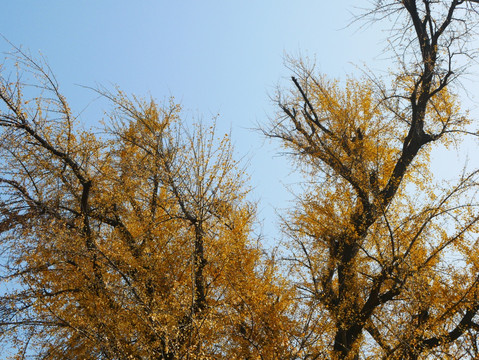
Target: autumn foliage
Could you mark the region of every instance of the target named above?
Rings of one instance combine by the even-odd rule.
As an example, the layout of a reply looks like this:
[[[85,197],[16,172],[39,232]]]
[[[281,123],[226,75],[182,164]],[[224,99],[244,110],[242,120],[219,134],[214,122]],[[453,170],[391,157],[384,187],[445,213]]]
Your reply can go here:
[[[30,101],[24,98],[19,83],[4,79],[0,92],[4,104],[0,121],[3,128],[1,173],[2,199],[2,248],[6,256],[2,275],[7,282],[1,301],[2,333],[20,353],[36,351],[44,359],[113,359],[246,358],[251,353],[267,353],[282,358],[283,314],[288,308],[288,294],[283,292],[282,281],[275,273],[275,264],[265,258],[252,232],[255,219],[255,206],[245,198],[248,192],[243,168],[232,157],[232,149],[228,136],[217,137],[213,128],[198,124],[191,130],[182,126],[180,107],[171,101],[160,107],[155,102],[130,99],[121,93],[105,94],[115,107],[110,116],[102,138],[89,131],[80,130],[53,78],[32,60],[23,59],[42,81],[43,96]]]
[[[453,182],[439,185],[430,169],[430,151],[456,143],[466,135],[477,136],[468,113],[462,110],[455,85],[462,68],[455,58],[468,52],[467,44],[476,20],[477,1],[377,1],[368,16],[393,19],[405,27],[392,38],[398,69],[382,79],[367,71],[363,77],[336,80],[319,73],[301,58],[290,61],[294,73],[290,87],[277,92],[278,114],[262,130],[265,135],[280,142],[306,180],[295,205],[282,219],[283,243],[270,251],[262,244],[244,165],[235,159],[228,134],[219,136],[211,124],[184,125],[182,109],[173,99],[161,103],[97,89],[112,107],[100,129],[83,130],[48,67],[19,51],[15,59],[23,71],[34,75],[31,83],[9,76],[6,66],[0,69],[0,247],[1,251],[0,332],[6,352],[19,359],[33,355],[40,359],[469,359],[479,357],[479,259],[476,246],[479,233],[478,170],[462,171]]]

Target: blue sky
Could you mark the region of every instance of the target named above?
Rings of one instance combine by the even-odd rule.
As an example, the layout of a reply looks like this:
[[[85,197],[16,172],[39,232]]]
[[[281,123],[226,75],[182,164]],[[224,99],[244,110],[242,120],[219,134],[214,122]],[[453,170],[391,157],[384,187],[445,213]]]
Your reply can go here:
[[[260,200],[258,217],[265,219],[265,233],[271,238],[275,232],[276,220],[273,209],[287,207],[290,196],[282,185],[297,181],[296,177],[287,175],[292,171],[287,160],[277,156],[279,145],[265,141],[259,133],[249,130],[259,123],[267,123],[276,111],[269,98],[278,82],[284,83],[290,74],[284,63],[284,54],[309,56],[315,60],[319,71],[334,77],[343,77],[357,71],[356,65],[366,64],[372,69],[385,69],[388,63],[381,59],[387,33],[378,26],[361,29],[356,25],[347,27],[357,10],[354,6],[368,6],[369,1],[267,0],[203,0],[139,0],[135,1],[89,0],[66,1],[54,0],[17,0],[3,2],[0,17],[0,33],[11,42],[36,56],[39,52],[46,57],[73,109],[79,111],[88,106],[82,115],[82,121],[88,126],[95,126],[103,116],[104,103],[92,102],[97,95],[80,85],[95,87],[101,85],[111,89],[114,83],[128,93],[153,97],[159,100],[172,96],[182,103],[189,121],[200,114],[206,120],[219,113],[218,128],[221,133],[231,131],[238,155],[250,158],[249,170],[255,190],[254,197]],[[0,49],[5,52],[12,48],[6,41],[0,41]]]

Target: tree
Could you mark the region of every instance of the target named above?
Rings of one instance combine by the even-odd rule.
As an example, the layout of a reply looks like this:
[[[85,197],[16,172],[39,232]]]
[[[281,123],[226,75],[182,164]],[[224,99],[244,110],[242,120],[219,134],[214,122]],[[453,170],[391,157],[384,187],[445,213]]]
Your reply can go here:
[[[383,80],[368,73],[361,79],[348,78],[343,84],[320,75],[300,60],[293,62],[292,90],[280,91],[276,99],[280,111],[268,130],[264,130],[267,136],[279,139],[305,174],[307,181],[306,189],[284,223],[285,232],[293,244],[290,258],[298,289],[306,300],[304,304],[316,310],[316,320],[327,334],[321,348],[309,352],[313,358],[356,359],[362,358],[409,359],[477,357],[477,341],[479,301],[477,243],[479,212],[476,194],[478,189],[478,172],[462,173],[456,183],[446,187],[435,185],[429,167],[431,149],[457,141],[465,134],[478,135],[469,130],[470,119],[461,110],[454,85],[463,68],[459,61],[474,55],[467,45],[477,20],[478,1],[461,1],[404,0],[400,1],[378,1],[368,16],[393,20],[399,29],[393,29],[391,39],[395,53],[397,70],[389,79]]]
[[[108,91],[99,91],[116,108],[108,115],[102,138],[92,131],[82,130],[48,67],[19,52],[17,59],[19,77],[8,76],[6,64],[0,70],[0,240],[3,283],[0,296],[0,336],[10,344],[17,359],[32,354],[41,359],[390,359],[475,358],[479,356],[479,258],[476,251],[479,228],[478,170],[459,173],[456,183],[437,185],[429,168],[431,150],[477,133],[470,130],[471,121],[458,101],[458,77],[465,68],[463,59],[475,55],[468,46],[476,23],[478,0],[380,0],[366,16],[394,20],[391,41],[398,70],[383,79],[368,73],[360,79],[349,78],[342,83],[317,73],[301,60],[295,61],[292,89],[278,92],[279,114],[265,134],[280,140],[307,178],[304,191],[282,225],[289,242],[287,270],[274,253],[267,256],[254,234],[255,208],[247,198],[244,170],[234,158],[228,136],[218,138],[213,128],[199,124],[190,129],[182,124],[180,107],[172,101],[163,105]]]
[[[292,302],[285,282],[278,277],[275,261],[266,259],[252,232],[255,219],[255,206],[247,198],[244,169],[233,157],[233,150],[227,135],[218,139],[214,127],[197,124],[191,131],[181,123],[181,107],[171,101],[160,107],[156,102],[127,97],[123,92],[101,92],[115,107],[106,123],[103,139],[91,131],[82,130],[47,66],[20,52],[15,60],[24,73],[12,81],[3,67],[0,88],[0,184],[1,188],[0,229],[3,286],[0,298],[0,333],[18,359],[32,354],[42,359],[208,359],[283,358],[288,344],[284,341],[289,322],[286,313]],[[28,74],[33,74],[37,82],[28,85]]]

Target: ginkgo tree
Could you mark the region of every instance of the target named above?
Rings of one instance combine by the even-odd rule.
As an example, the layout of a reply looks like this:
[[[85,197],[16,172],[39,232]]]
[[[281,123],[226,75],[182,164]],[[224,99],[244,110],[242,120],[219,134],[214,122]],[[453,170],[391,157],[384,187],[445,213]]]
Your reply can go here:
[[[0,307],[0,335],[8,353],[17,358],[33,355],[42,359],[205,359],[286,358],[290,344],[287,340],[291,322],[287,315],[292,305],[292,291],[278,274],[275,259],[267,259],[255,234],[255,205],[247,199],[248,189],[244,167],[233,158],[233,148],[227,135],[218,137],[213,126],[198,124],[188,128],[182,121],[181,108],[171,100],[163,105],[127,96],[122,91],[101,93],[114,107],[105,121],[102,137],[92,131],[82,129],[47,66],[20,52],[14,59],[24,74],[13,80],[8,75],[6,65],[2,68],[0,90],[0,244],[2,256]]]
[[[317,73],[301,59],[293,61],[291,68],[295,71],[290,90],[280,90],[277,95],[278,115],[264,131],[267,136],[279,139],[306,177],[305,192],[299,196],[296,206],[285,219],[283,227],[289,242],[290,262],[297,288],[303,295],[304,305],[316,309],[315,319],[326,334],[321,347],[308,351],[304,358],[361,359],[450,359],[477,358],[479,319],[479,256],[477,249],[479,231],[478,170],[458,172],[455,182],[445,185],[436,183],[430,169],[431,151],[440,146],[449,146],[467,134],[475,135],[467,112],[462,111],[454,86],[466,60],[474,54],[469,42],[477,21],[477,1],[459,1],[404,0],[400,1],[377,1],[365,18],[386,19],[399,26],[391,31],[395,68],[384,79],[367,72],[361,79],[349,78],[341,82]]]
[[[439,147],[449,147],[466,136],[477,136],[468,113],[460,108],[457,80],[474,54],[472,43],[479,7],[477,0],[374,0],[372,9],[359,19],[394,20],[389,40],[396,66],[383,78],[366,71],[364,77],[335,80],[318,73],[301,59],[293,60],[292,88],[277,92],[278,114],[263,131],[269,137],[278,139],[307,179],[295,207],[282,217],[286,248],[267,254],[255,232],[255,204],[249,200],[244,166],[234,158],[229,136],[217,136],[214,125],[185,126],[181,109],[173,100],[160,104],[114,91],[98,90],[112,105],[100,130],[85,130],[70,108],[48,66],[18,51],[15,71],[5,63],[0,70],[0,338],[13,358],[66,359],[333,359],[473,359],[479,357],[479,258],[477,250],[479,227],[479,170],[462,170],[450,183],[438,183],[430,168],[432,151]]]

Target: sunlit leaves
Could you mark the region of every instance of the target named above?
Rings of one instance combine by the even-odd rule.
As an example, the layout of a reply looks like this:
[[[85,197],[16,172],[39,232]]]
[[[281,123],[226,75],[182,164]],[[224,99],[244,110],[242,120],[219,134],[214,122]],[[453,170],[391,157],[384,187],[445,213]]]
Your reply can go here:
[[[2,335],[18,345],[18,356],[26,351],[48,359],[71,358],[191,359],[246,358],[284,358],[293,345],[287,341],[292,294],[283,278],[277,277],[277,266],[265,258],[260,243],[254,240],[255,205],[247,200],[248,190],[243,165],[233,158],[233,149],[228,135],[218,137],[214,125],[208,126],[200,122],[190,127],[182,121],[181,107],[171,100],[162,105],[125,95],[122,91],[101,93],[113,104],[102,138],[90,131],[79,130],[77,123],[51,74],[27,57],[22,60],[39,76],[41,93],[31,101],[23,99],[21,83],[4,81],[0,94],[4,103],[0,114],[1,137],[1,197],[2,251],[5,255],[2,276],[13,281],[16,290],[2,294],[1,306],[13,310],[1,312]]]
[[[264,131],[267,136],[278,139],[304,174],[305,184],[289,217],[284,218],[283,228],[289,242],[291,270],[298,290],[315,310],[316,323],[334,325],[325,327],[329,332],[322,347],[331,352],[333,358],[352,359],[373,354],[372,358],[416,359],[434,352],[451,355],[454,348],[457,354],[465,352],[462,336],[466,329],[478,329],[474,318],[479,310],[476,251],[478,231],[477,172],[459,174],[456,183],[439,186],[429,168],[432,147],[458,142],[463,134],[468,134],[469,114],[463,112],[450,84],[455,78],[451,52],[438,53],[439,44],[452,51],[458,38],[452,29],[456,29],[454,13],[463,11],[461,3],[403,1],[382,3],[370,14],[405,12],[406,24],[417,32],[411,38],[405,35],[407,46],[416,56],[412,66],[402,58],[388,80],[369,73],[360,79],[332,80],[317,72],[303,60],[293,60],[290,65],[294,73],[290,90],[279,90],[275,100],[279,108],[277,116]],[[450,11],[436,12],[442,6]]]

